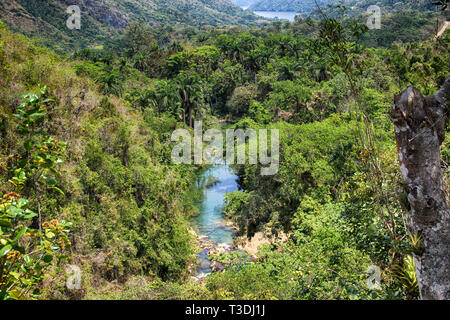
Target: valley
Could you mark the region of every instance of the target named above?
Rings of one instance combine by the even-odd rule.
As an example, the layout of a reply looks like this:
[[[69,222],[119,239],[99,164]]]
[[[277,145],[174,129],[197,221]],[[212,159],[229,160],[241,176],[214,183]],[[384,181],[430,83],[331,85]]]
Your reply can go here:
[[[393,300],[448,299],[448,215],[450,146],[447,135],[450,54],[449,11],[444,2],[380,0],[380,29],[368,28],[367,1],[348,2],[345,8],[331,1],[319,1],[320,11],[313,1],[189,0],[124,0],[80,0],[80,28],[68,28],[70,0],[3,0],[0,4],[0,300]],[[227,159],[213,164],[204,161],[210,156]],[[203,149],[210,142],[214,149]]]

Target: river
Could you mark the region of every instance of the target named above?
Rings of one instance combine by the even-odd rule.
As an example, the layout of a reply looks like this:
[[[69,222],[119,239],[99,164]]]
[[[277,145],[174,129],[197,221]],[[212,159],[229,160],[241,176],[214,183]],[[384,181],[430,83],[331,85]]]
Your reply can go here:
[[[223,209],[225,204],[225,194],[238,190],[237,176],[226,164],[217,164],[212,166],[203,173],[197,184],[198,187],[203,189],[203,195],[201,203],[199,203],[199,214],[193,218],[194,227],[200,236],[207,236],[209,241],[211,241],[217,246],[231,247],[233,242],[233,232],[232,228],[226,225],[226,221],[223,213]],[[208,258],[209,249],[205,249],[198,255],[199,263],[197,267],[197,275],[208,274],[211,272],[211,264]],[[209,185],[208,181],[215,181],[215,183]]]
[[[267,18],[274,19],[287,20],[291,22],[295,22],[295,16],[299,15],[300,14],[295,12],[281,11],[253,11],[254,14]],[[244,10],[247,10],[248,7],[240,7]]]

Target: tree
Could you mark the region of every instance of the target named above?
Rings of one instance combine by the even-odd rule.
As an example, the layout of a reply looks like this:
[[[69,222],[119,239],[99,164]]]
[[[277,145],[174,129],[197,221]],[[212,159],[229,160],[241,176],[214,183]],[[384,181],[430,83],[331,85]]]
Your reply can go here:
[[[401,95],[396,97],[394,109],[389,114],[395,126],[398,154],[403,181],[410,208],[406,223],[416,243],[413,249],[421,299],[450,299],[450,261],[449,257],[450,239],[450,213],[445,194],[442,180],[440,147],[445,138],[445,128],[448,118],[450,102],[450,76],[439,91],[433,95],[425,97],[414,87],[410,86]]]
[[[251,102],[257,98],[257,93],[256,86],[252,84],[248,84],[250,85],[236,87],[234,90],[232,95],[227,103],[227,107],[230,112],[235,115],[242,115],[248,113]]]
[[[181,103],[183,112],[183,121],[191,127],[193,127],[193,113],[197,113],[203,103],[204,99],[203,85],[200,77],[197,73],[193,72],[182,72],[176,79],[177,83],[178,93],[181,99]],[[186,120],[186,114],[189,117]]]
[[[150,47],[155,44],[155,40],[151,28],[145,25],[141,22],[137,23],[138,22],[131,22],[127,29],[127,33],[125,39],[125,43],[127,50],[127,57],[133,57],[137,54],[147,50]]]
[[[121,95],[123,89],[121,85],[121,78],[119,74],[116,70],[108,70],[104,72],[100,75],[101,76],[96,81],[99,85],[100,90],[105,94],[111,94],[119,96]]]
[[[12,176],[9,182],[14,186],[14,191],[0,196],[0,300],[21,299],[35,299],[39,294],[39,290],[45,275],[51,272],[58,271],[58,265],[67,257],[64,253],[71,245],[67,235],[71,224],[64,221],[52,220],[48,222],[41,223],[41,195],[44,189],[54,190],[63,193],[56,185],[55,177],[59,175],[58,166],[62,161],[59,157],[66,145],[47,135],[42,128],[46,113],[46,106],[54,101],[46,98],[46,87],[42,87],[39,95],[30,94],[23,97],[27,100],[18,107],[15,116],[18,120],[17,133],[24,137],[23,148],[24,152],[14,157],[15,161],[11,166]],[[34,193],[37,198],[38,213],[30,209],[31,201],[22,196]],[[35,218],[38,218],[38,230],[33,228]]]
[[[178,111],[180,103],[180,98],[177,94],[178,89],[176,84],[172,81],[166,80],[162,80],[158,82],[157,88],[155,91],[155,97],[159,107],[158,111],[161,113],[164,112],[170,112],[174,115],[179,114]]]

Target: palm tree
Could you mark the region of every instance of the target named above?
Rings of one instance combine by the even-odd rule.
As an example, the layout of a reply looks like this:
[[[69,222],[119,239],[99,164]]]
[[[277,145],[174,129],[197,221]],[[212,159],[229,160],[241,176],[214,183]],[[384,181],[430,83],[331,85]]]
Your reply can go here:
[[[159,107],[159,112],[169,112],[175,115],[178,114],[179,107],[181,103],[181,98],[179,94],[178,88],[178,84],[176,82],[168,80],[162,80],[158,82],[157,88],[155,91],[155,99]]]
[[[96,81],[99,85],[100,86],[100,90],[105,94],[112,94],[118,96],[120,96],[122,92],[121,81],[120,77],[116,70],[113,70],[109,71],[105,71]]]
[[[203,84],[200,77],[197,73],[193,72],[182,72],[176,79],[178,89],[178,93],[181,100],[181,105],[183,113],[183,121],[191,127],[193,127],[193,112],[197,113],[201,108],[203,104],[204,100],[204,95]],[[186,114],[188,117],[188,123],[186,120]]]

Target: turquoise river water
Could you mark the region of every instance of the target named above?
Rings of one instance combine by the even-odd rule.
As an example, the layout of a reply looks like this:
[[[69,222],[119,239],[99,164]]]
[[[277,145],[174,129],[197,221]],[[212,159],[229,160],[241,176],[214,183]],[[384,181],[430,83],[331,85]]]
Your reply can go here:
[[[198,187],[203,189],[203,196],[202,201],[199,205],[200,214],[193,218],[193,223],[197,231],[200,236],[207,236],[209,240],[216,244],[214,245],[231,246],[233,242],[233,229],[225,225],[225,218],[223,213],[223,209],[225,204],[225,194],[238,190],[237,176],[226,164],[215,164],[203,173],[201,177],[197,183]],[[211,272],[210,263],[207,257],[208,250],[203,250],[199,255],[199,263],[197,269],[197,274],[207,274]],[[209,185],[206,182],[212,178],[216,183]]]

